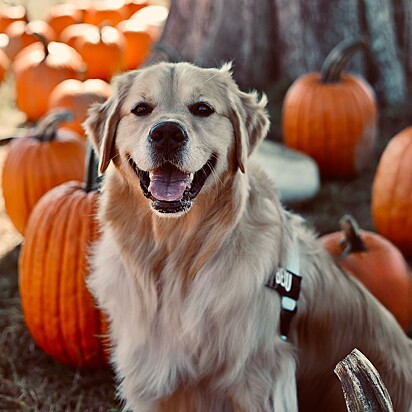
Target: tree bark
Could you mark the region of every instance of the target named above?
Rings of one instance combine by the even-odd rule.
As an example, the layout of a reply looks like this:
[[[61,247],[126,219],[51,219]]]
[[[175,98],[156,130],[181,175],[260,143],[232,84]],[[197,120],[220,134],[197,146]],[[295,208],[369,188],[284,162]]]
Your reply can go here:
[[[219,65],[226,61],[233,61],[235,77],[241,88],[265,90],[273,101],[281,100],[287,88],[298,76],[311,71],[319,71],[325,57],[334,46],[345,38],[363,36],[369,41],[366,53],[356,54],[347,69],[366,78],[375,89],[382,105],[392,106],[403,105],[410,101],[412,77],[412,3],[408,0],[203,0],[172,0],[169,16],[160,42],[170,50],[176,50],[182,59],[207,67]]]

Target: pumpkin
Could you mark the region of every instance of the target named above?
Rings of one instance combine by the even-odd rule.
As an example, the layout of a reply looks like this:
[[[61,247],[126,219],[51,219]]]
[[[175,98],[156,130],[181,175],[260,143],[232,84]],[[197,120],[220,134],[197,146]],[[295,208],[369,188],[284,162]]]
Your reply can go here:
[[[111,25],[115,26],[121,21],[126,18],[126,10],[123,8],[124,4],[124,0],[101,0],[95,3],[85,11],[84,18],[84,22],[98,26],[102,24]]]
[[[320,72],[314,72],[302,75],[289,88],[284,99],[282,111],[282,124],[284,145],[310,155],[317,163],[322,176],[332,178],[344,178],[356,175],[367,167],[374,151],[376,138],[377,118],[377,107],[375,93],[368,83],[359,76],[342,73],[345,65],[355,51],[364,46],[364,42],[359,40],[350,40],[338,44],[327,57]]]
[[[135,13],[141,9],[149,5],[148,1],[144,0],[129,0],[127,1],[126,1],[122,8],[123,10],[124,20],[128,19]]]
[[[85,151],[85,143],[82,137],[68,130],[58,130],[57,128],[60,123],[69,119],[71,115],[68,111],[55,111],[47,115],[32,129],[28,131],[26,136],[14,139],[9,147],[3,167],[2,181],[5,209],[13,224],[20,233],[24,234],[28,218],[34,206],[43,194],[55,186],[72,179],[82,179]]]
[[[25,47],[38,41],[38,37],[33,33],[39,33],[49,42],[54,40],[55,36],[53,29],[45,22],[41,20],[34,20],[29,22],[21,21],[17,21],[12,23],[7,27],[6,32],[9,38],[9,42],[5,49],[8,56],[12,61],[18,53]]]
[[[403,329],[407,330],[412,323],[412,275],[403,256],[397,247],[388,240],[377,233],[361,230],[353,217],[346,214],[341,220],[342,231],[325,235],[320,238],[322,244],[342,269],[357,278],[394,316]]]
[[[83,58],[87,66],[87,78],[98,78],[107,81],[111,79],[113,75],[121,71],[123,64],[123,57],[126,45],[126,41],[123,35],[116,27],[106,26],[99,27],[95,26],[86,30],[83,35],[77,38],[74,45]]]
[[[47,112],[49,95],[57,84],[66,79],[71,78],[79,79],[83,77],[85,67],[82,58],[77,51],[64,43],[56,42],[48,42],[43,36],[36,34],[41,41],[32,44],[24,48],[16,57],[12,67],[15,79],[16,102],[17,108],[26,114],[27,120],[34,121],[39,119]]]
[[[4,51],[0,49],[0,81],[1,83],[4,79],[7,73],[10,66],[10,62],[9,59]]]
[[[147,31],[145,26],[141,26],[133,19],[121,21],[117,26],[117,27],[124,36],[126,40],[126,43],[124,57],[124,69],[129,70],[138,68],[144,61],[148,57],[153,40],[149,33]]]
[[[74,4],[67,3],[63,3],[54,5],[50,8],[44,20],[53,28],[57,39],[59,39],[60,35],[65,28],[70,25],[82,22],[83,15],[82,11],[77,8]]]
[[[9,4],[1,7],[0,12],[0,32],[4,32],[10,24],[16,21],[27,21],[27,11],[25,7],[21,5],[15,5]]]
[[[75,48],[75,44],[77,39],[82,36],[85,31],[89,29],[94,27],[93,25],[85,23],[76,23],[78,24],[73,24],[68,26],[64,29],[60,35],[60,41],[74,48]]]
[[[35,342],[49,355],[66,364],[75,367],[96,368],[106,364],[104,343],[101,338],[106,329],[104,320],[85,284],[89,271],[88,256],[93,243],[100,236],[96,218],[98,194],[91,175],[87,174],[85,182],[77,181],[70,181],[56,187],[44,195],[33,210],[28,223],[19,261],[19,288],[25,322]],[[93,163],[93,168],[98,167]]]
[[[412,180],[412,126],[402,130],[391,139],[382,154],[377,167],[372,186],[371,205],[371,210],[374,223],[378,232],[393,242],[405,255],[412,256],[412,188],[411,184]]]
[[[139,10],[133,14],[130,18],[136,21],[139,26],[144,25],[147,31],[150,35],[153,41],[155,42],[159,40],[164,26],[168,16],[169,11],[168,7],[160,5],[149,5]]]
[[[88,113],[88,109],[91,104],[95,102],[103,103],[111,94],[111,86],[105,81],[98,79],[88,79],[83,82],[79,80],[71,79],[67,79],[57,85],[51,94],[49,100],[49,109],[64,108],[70,111],[74,114],[74,119],[67,123],[62,124],[60,127],[71,130],[85,137],[85,133],[82,124],[86,120]]]

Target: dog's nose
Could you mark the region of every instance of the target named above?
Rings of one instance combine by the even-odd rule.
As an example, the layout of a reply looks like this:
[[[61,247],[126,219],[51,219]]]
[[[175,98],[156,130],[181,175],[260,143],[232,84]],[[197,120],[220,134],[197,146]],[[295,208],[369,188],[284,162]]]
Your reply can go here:
[[[166,122],[161,122],[153,126],[149,133],[149,138],[153,145],[157,148],[167,153],[171,154],[182,147],[182,146],[187,140],[187,134],[183,127],[178,123],[171,121],[164,121]]]

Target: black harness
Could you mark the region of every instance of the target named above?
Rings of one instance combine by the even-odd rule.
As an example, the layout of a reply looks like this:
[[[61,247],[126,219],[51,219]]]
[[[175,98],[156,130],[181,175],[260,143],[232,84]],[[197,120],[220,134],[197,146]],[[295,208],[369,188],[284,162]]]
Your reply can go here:
[[[292,250],[288,255],[287,261],[285,267],[280,267],[273,273],[271,275],[265,286],[276,291],[280,295],[281,299],[280,326],[280,334],[282,339],[286,341],[290,328],[291,322],[297,311],[297,303],[299,298],[302,278],[299,273],[299,252],[296,239],[292,248]]]

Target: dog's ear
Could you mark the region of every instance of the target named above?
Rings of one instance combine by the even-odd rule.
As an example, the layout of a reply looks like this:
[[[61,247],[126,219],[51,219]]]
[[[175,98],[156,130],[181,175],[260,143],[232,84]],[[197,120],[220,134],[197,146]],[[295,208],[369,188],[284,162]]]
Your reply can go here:
[[[121,104],[125,97],[127,88],[126,85],[130,85],[132,80],[131,74],[122,75],[117,78],[113,85],[113,94],[103,103],[98,103],[91,106],[88,111],[88,117],[83,126],[99,158],[99,169],[100,173],[104,173],[113,158],[116,154],[115,149],[115,139],[117,127],[121,117]]]
[[[231,77],[231,64],[225,64],[220,70],[230,77],[229,89],[230,101],[229,117],[233,125],[236,149],[236,158],[239,169],[244,173],[247,161],[247,159],[261,140],[265,137],[269,129],[270,124],[268,115],[265,108],[267,104],[267,98],[264,93],[260,98],[255,90],[249,93],[241,92]]]

